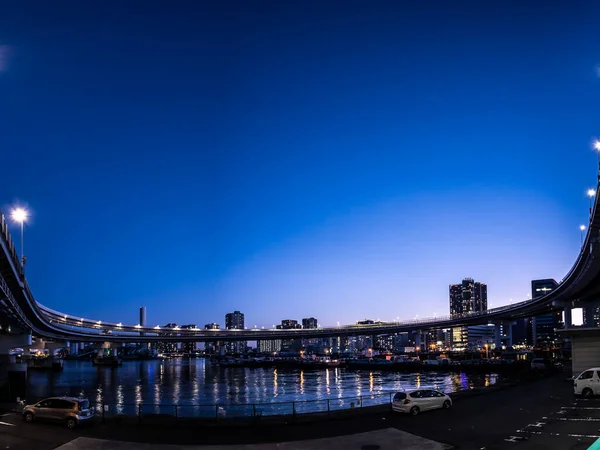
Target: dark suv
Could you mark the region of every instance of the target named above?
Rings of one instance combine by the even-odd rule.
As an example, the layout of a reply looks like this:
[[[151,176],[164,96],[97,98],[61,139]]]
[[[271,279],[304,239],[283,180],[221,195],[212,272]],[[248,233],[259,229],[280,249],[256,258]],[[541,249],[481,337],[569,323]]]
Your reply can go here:
[[[69,428],[73,428],[89,420],[94,416],[93,412],[90,408],[89,400],[85,398],[63,397],[53,397],[41,401],[35,404],[26,406],[22,411],[23,419],[30,423],[37,420],[42,420],[53,421],[63,423]]]

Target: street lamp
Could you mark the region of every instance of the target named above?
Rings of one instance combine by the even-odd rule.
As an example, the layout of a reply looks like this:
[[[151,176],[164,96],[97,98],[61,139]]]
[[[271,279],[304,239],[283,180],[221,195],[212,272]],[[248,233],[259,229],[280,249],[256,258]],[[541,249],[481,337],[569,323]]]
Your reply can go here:
[[[580,225],[581,242],[581,246],[583,243],[583,233],[586,228],[585,225]]]
[[[587,190],[587,195],[589,198],[590,206],[590,216],[592,212],[592,198],[596,195],[596,191],[595,190],[590,188],[590,189]]]
[[[21,239],[21,255],[22,265],[25,266],[26,260],[24,253],[24,224],[27,219],[28,215],[27,211],[23,208],[18,207],[13,209],[11,216],[13,220],[20,223]]]

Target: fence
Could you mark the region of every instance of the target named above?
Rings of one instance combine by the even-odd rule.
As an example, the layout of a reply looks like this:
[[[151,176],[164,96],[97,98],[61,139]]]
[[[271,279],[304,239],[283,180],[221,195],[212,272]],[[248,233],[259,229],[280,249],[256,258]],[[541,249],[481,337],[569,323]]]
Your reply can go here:
[[[349,397],[331,398],[300,401],[260,403],[234,404],[162,404],[134,403],[127,404],[99,402],[91,405],[96,415],[101,417],[103,421],[107,419],[135,417],[140,421],[152,418],[169,418],[179,419],[189,418],[204,419],[217,422],[235,419],[254,419],[282,417],[286,418],[314,414],[329,415],[343,411],[359,411],[365,407],[391,405],[395,392],[363,395]]]

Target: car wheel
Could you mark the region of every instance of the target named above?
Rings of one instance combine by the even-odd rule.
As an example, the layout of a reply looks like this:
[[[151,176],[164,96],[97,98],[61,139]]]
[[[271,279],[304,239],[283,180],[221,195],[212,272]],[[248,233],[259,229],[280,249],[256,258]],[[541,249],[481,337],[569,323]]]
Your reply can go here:
[[[32,423],[34,420],[34,415],[30,412],[29,412],[24,415],[24,420],[29,423]]]
[[[582,395],[584,398],[588,398],[592,397],[593,393],[592,389],[588,388],[587,388],[582,391]]]
[[[451,404],[449,400],[445,400],[447,401],[444,401],[443,406],[444,409],[449,409],[451,406]]]
[[[71,418],[69,418],[68,420],[67,418],[66,424],[67,428],[72,429],[73,429],[76,427],[77,423],[75,419]]]
[[[410,413],[410,414],[414,416],[418,415],[420,411],[419,407],[415,406],[411,408]]]

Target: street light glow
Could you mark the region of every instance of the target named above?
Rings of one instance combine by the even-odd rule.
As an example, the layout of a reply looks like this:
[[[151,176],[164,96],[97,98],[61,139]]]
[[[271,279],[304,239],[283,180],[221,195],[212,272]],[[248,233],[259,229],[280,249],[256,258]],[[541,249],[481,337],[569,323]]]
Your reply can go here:
[[[580,230],[583,231],[586,229],[585,225],[580,225]]]
[[[598,151],[600,151],[600,140],[595,140],[593,144],[593,148]]]
[[[594,189],[588,189],[587,194],[590,198],[595,196],[596,192]]]
[[[27,211],[23,208],[16,208],[12,210],[11,218],[17,222],[21,223],[25,222],[28,216],[28,215]]]

